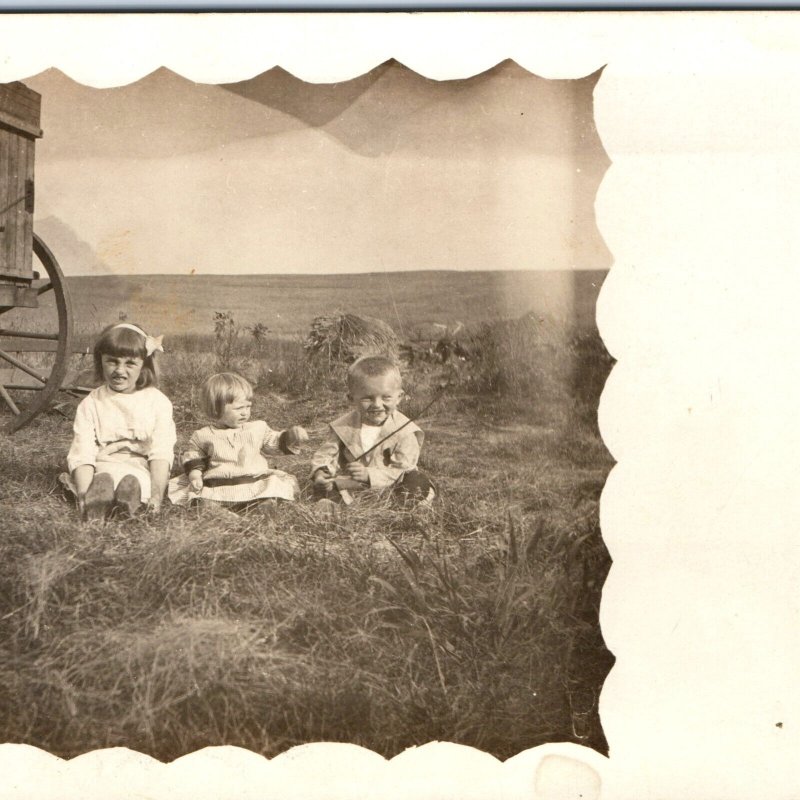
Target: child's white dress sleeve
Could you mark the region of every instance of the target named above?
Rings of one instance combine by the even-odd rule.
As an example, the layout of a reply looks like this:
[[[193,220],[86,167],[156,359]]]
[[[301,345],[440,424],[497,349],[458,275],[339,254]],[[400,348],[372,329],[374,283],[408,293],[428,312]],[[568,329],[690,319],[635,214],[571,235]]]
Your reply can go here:
[[[171,401],[164,394],[159,391],[154,397],[153,407],[154,415],[152,431],[150,439],[150,445],[147,455],[148,461],[159,460],[165,460],[171,465],[174,458],[174,450],[177,440],[176,429],[173,418],[173,409]]]
[[[88,465],[95,466],[99,447],[96,431],[94,408],[94,401],[92,397],[85,397],[78,406],[73,425],[73,439],[67,457],[67,464],[70,474],[79,466]]]

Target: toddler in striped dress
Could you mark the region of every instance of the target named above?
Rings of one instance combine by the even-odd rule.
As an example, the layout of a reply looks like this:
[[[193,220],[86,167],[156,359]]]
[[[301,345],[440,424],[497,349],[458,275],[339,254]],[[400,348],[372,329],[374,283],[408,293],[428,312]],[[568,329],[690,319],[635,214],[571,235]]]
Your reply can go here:
[[[268,499],[296,500],[298,494],[298,483],[293,475],[270,467],[264,452],[297,453],[301,443],[308,440],[308,433],[301,426],[293,426],[283,431],[275,431],[263,420],[250,420],[253,390],[249,382],[235,373],[219,373],[209,377],[204,384],[201,397],[203,409],[213,423],[194,432],[181,459],[185,475],[170,480],[168,497],[176,505],[185,505],[196,499],[215,502],[231,508],[246,507],[257,501]]]

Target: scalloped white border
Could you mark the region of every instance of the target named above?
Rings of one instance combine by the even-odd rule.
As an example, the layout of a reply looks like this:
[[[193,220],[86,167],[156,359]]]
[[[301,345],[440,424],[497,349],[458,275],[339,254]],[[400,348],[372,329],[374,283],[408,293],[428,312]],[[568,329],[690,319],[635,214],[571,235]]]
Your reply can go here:
[[[800,780],[794,765],[800,742],[798,555],[798,407],[796,307],[799,295],[800,113],[796,91],[800,62],[800,16],[792,12],[497,13],[395,14],[6,15],[0,17],[0,81],[22,79],[52,66],[93,87],[130,83],[162,65],[202,83],[243,80],[278,64],[306,81],[323,82],[349,79],[392,57],[432,79],[471,76],[508,57],[545,78],[581,77],[607,65],[595,92],[597,125],[612,162],[597,198],[598,224],[616,260],[598,303],[598,322],[607,347],[618,360],[599,409],[604,440],[618,461],[604,491],[601,510],[602,533],[615,561],[602,598],[603,635],[618,660],[604,687],[600,711],[612,753],[609,759],[573,745],[546,745],[501,762],[473,749],[439,742],[408,750],[390,761],[353,745],[308,744],[269,760],[237,748],[209,748],[166,765],[125,749],[97,751],[66,762],[29,746],[0,745],[0,793],[7,798],[115,797],[360,798],[596,798],[601,782],[603,798],[797,798]]]

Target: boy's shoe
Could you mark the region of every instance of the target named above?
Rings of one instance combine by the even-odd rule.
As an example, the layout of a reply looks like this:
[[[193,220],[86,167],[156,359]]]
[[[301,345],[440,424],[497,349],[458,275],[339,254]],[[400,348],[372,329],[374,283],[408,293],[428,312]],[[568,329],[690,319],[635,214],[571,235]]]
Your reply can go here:
[[[141,486],[137,478],[131,475],[125,475],[117,486],[114,497],[114,507],[120,512],[123,517],[133,517],[140,508],[142,501],[142,493]]]
[[[419,509],[432,510],[434,501],[436,498],[436,492],[433,486],[431,486],[428,491],[427,496],[417,501],[416,508]]]
[[[435,487],[426,474],[417,470],[413,470],[406,473],[394,488],[394,494],[400,502],[402,506],[406,508],[431,507],[437,494]]]
[[[104,473],[95,475],[84,499],[84,503],[82,517],[84,521],[90,521],[104,519],[111,509],[114,502],[114,488],[112,476]]]

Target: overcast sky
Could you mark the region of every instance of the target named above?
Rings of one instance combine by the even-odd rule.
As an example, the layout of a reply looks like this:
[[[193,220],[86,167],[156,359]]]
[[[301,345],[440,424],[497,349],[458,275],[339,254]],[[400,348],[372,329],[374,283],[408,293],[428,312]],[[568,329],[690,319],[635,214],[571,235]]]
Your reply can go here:
[[[196,84],[163,69],[129,86],[110,89],[85,88],[53,69],[23,82],[41,94],[44,137],[36,143],[36,229],[52,248],[67,274],[146,273],[312,273],[428,269],[605,269],[611,260],[594,223],[593,200],[608,162],[592,120],[592,91],[597,75],[578,81],[546,81],[508,61],[481,75],[461,81],[436,82],[417,75],[396,62],[389,62],[354,80],[338,85],[304,84],[279,68],[232,87]]]

